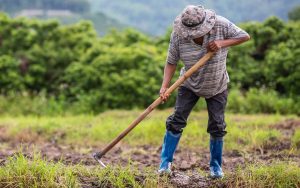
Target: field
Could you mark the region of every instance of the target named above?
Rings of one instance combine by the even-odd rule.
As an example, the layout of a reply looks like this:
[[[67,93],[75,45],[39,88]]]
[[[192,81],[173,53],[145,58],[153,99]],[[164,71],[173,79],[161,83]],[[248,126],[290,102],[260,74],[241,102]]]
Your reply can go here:
[[[225,138],[224,169],[226,176],[221,180],[211,180],[207,177],[209,157],[208,145],[210,136],[206,133],[207,111],[193,112],[190,117],[188,125],[185,130],[174,159],[174,175],[170,177],[160,177],[155,173],[159,163],[160,148],[165,129],[164,124],[166,117],[173,111],[170,109],[161,111],[155,111],[135,129],[119,144],[102,159],[109,167],[103,170],[91,156],[92,152],[100,150],[128,125],[141,111],[108,111],[96,116],[90,115],[52,117],[40,116],[0,116],[0,187],[135,187],[300,187],[300,119],[296,116],[268,115],[250,115],[226,114],[227,128],[228,133]]]
[[[11,17],[0,11],[0,168],[0,188],[55,187],[113,188],[120,187],[188,187],[224,187],[241,188],[287,187],[300,188],[300,13],[300,7],[289,1],[288,6],[281,6],[283,0],[271,1],[257,7],[269,17],[265,21],[256,22],[252,14],[245,13],[247,22],[237,23],[232,18],[241,18],[243,6],[249,10],[258,3],[249,1],[239,2],[237,8],[227,1],[210,1],[207,7],[215,8],[218,15],[224,16],[247,32],[252,37],[248,42],[232,47],[226,60],[226,70],[230,76],[230,80],[226,120],[228,133],[225,138],[223,161],[224,179],[213,180],[208,177],[209,163],[209,136],[206,131],[208,118],[205,100],[201,100],[195,107],[182,137],[174,159],[174,174],[170,176],[159,176],[156,171],[159,165],[161,145],[165,131],[165,120],[172,112],[176,96],[175,91],[166,104],[160,106],[124,139],[102,158],[108,168],[102,168],[92,157],[92,153],[100,151],[120,133],[150,104],[157,98],[163,81],[164,68],[170,45],[171,27],[173,21],[167,18],[175,8],[182,9],[187,0],[180,4],[169,1],[124,1],[116,6],[111,2],[104,6],[96,0],[22,0],[0,1],[0,9],[8,11],[12,16],[24,11],[43,11],[43,17],[51,11],[62,10],[69,10],[74,14],[97,19],[94,26],[90,21],[82,20],[73,24],[64,25],[57,20],[44,20],[21,17]],[[102,8],[109,18],[112,10],[123,15],[126,23],[126,14],[130,12],[134,16],[130,20],[134,25],[138,24],[139,28],[114,29],[99,37],[95,28],[102,27],[98,18],[103,17]],[[203,40],[201,52],[206,53],[205,46],[214,40],[225,38],[223,42],[217,42],[223,49],[243,41],[237,38],[237,32],[230,33],[230,28],[236,28],[230,23],[226,24],[224,19],[224,28],[216,33],[214,27],[207,35],[209,40]],[[158,26],[150,28],[166,34],[158,36],[149,35],[139,30],[151,23]],[[193,62],[179,62],[171,83],[178,79],[181,66],[188,68]],[[289,11],[287,21],[267,13],[274,9],[282,13],[281,17]],[[180,60],[183,55],[191,55],[189,51],[182,51],[176,47]],[[170,28],[164,28],[163,24],[155,24],[159,19],[169,23]],[[203,70],[215,75],[215,71],[203,67]],[[165,8],[162,14],[157,14],[153,11]],[[152,5],[158,8],[154,10],[144,8]],[[202,80],[198,80],[198,86],[202,86]],[[88,2],[93,3],[90,11]],[[229,10],[231,18],[225,15]],[[116,24],[116,20],[107,24]],[[214,38],[214,33],[221,37]],[[211,80],[205,78],[210,85]],[[125,8],[130,4],[130,10]],[[68,16],[70,20],[76,17]],[[218,65],[211,65],[217,69]]]

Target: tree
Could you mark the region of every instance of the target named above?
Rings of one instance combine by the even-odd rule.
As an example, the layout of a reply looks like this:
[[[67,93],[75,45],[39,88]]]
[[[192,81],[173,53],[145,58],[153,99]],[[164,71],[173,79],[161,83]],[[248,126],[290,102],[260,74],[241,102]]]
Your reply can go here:
[[[297,6],[293,8],[288,14],[288,16],[290,20],[294,20],[295,21],[300,20],[300,6]]]
[[[33,95],[44,93],[46,97],[52,97],[59,100],[60,96],[68,104],[75,104],[86,111],[100,112],[107,109],[118,108],[132,108],[147,107],[156,97],[161,84],[166,56],[170,38],[170,30],[165,36],[154,38],[133,29],[121,31],[112,31],[103,37],[98,37],[91,23],[86,21],[67,26],[61,25],[56,21],[44,21],[20,18],[12,19],[0,13],[0,72],[0,92],[4,94],[17,91],[29,93]],[[230,50],[227,66],[231,82],[230,86],[245,91],[253,89],[267,88],[273,90],[276,95],[289,97],[296,100],[300,90],[300,22],[285,22],[275,17],[271,17],[263,22],[249,22],[241,25],[252,37],[251,41],[235,47]],[[172,95],[171,100],[167,105],[172,105],[176,95]],[[173,80],[178,78],[178,70]],[[180,62],[178,68],[182,66]]]

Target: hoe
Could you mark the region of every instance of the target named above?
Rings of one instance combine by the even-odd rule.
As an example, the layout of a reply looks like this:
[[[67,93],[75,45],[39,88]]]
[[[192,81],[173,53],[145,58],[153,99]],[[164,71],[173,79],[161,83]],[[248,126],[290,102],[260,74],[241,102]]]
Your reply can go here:
[[[112,141],[100,152],[97,152],[93,154],[94,159],[99,162],[101,166],[106,167],[102,161],[101,160],[102,157],[108,152],[118,143],[131,131],[149,114],[159,105],[164,101],[159,97],[152,104],[146,108],[144,112],[143,112],[129,125],[127,129],[126,129],[121,133]],[[165,94],[170,94],[176,89],[187,79],[201,67],[212,57],[214,53],[213,52],[209,52],[204,56],[194,65],[187,71],[186,71],[184,75],[179,78],[170,88],[168,88]]]

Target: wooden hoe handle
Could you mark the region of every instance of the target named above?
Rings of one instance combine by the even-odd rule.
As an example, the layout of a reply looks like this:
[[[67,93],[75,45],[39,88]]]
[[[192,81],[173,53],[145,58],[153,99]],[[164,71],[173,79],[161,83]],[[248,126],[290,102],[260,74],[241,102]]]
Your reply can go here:
[[[121,134],[108,144],[102,151],[97,154],[97,158],[99,159],[102,157],[109,151],[120,141],[133,129],[151,112],[160,104],[162,103],[162,100],[159,96],[152,104],[146,108],[144,112],[137,117],[129,126],[128,128],[124,130]],[[194,73],[201,67],[212,57],[214,53],[213,52],[209,52],[204,56],[183,75],[169,88],[167,89],[166,94],[170,94],[176,89],[188,78]]]

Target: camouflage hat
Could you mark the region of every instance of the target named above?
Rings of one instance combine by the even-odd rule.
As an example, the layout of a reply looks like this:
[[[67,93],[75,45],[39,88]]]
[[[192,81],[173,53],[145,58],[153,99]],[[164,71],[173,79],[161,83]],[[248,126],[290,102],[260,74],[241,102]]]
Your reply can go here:
[[[191,39],[203,36],[209,32],[213,27],[215,23],[216,19],[216,15],[214,11],[206,9],[204,9],[204,7],[200,5],[196,6],[194,5],[190,5],[185,8],[181,14],[177,16],[174,22],[173,29],[175,33],[181,37],[188,39]]]

